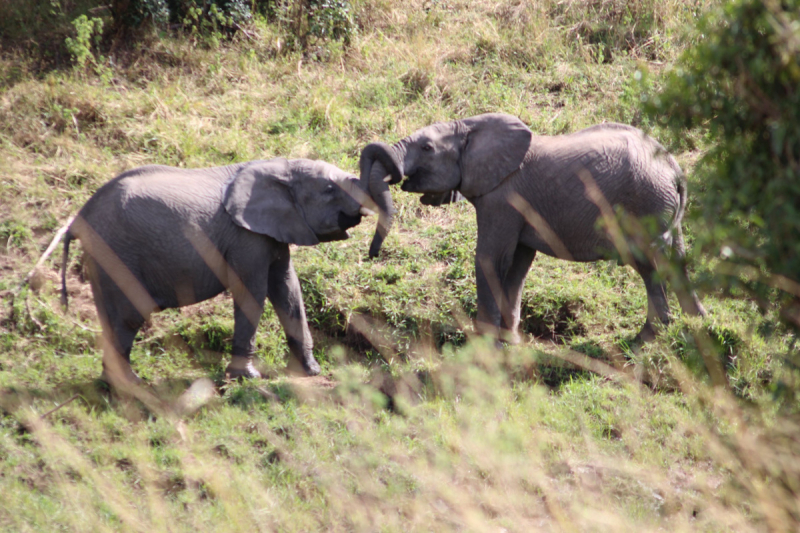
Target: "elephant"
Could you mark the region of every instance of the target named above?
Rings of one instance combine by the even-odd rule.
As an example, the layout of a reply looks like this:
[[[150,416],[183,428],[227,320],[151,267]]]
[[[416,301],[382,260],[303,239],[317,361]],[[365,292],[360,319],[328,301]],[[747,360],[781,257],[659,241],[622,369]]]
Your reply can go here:
[[[506,114],[490,113],[426,126],[392,145],[379,142],[369,144],[361,152],[360,169],[362,179],[384,180],[392,184],[402,182],[401,190],[423,194],[422,203],[432,204],[457,192],[474,205],[477,219],[477,239],[475,262],[478,303],[476,329],[512,343],[519,342],[518,331],[523,283],[537,252],[584,263],[613,257],[614,249],[641,274],[648,296],[648,316],[637,338],[643,341],[653,340],[660,324],[669,324],[671,317],[663,280],[657,274],[654,250],[671,248],[681,268],[676,269],[682,281],[688,281],[681,224],[687,201],[686,177],[675,160],[659,143],[635,127],[614,123],[599,124],[568,135],[536,136],[520,119]],[[648,238],[635,255],[628,246],[635,240],[631,232],[625,233],[601,230],[599,222],[611,222],[606,228],[619,229],[616,211],[622,209],[634,221],[654,220],[657,238]],[[706,312],[693,289],[677,291],[681,306],[686,314],[706,316]],[[376,257],[392,222],[392,212],[381,213],[369,257]]]
[[[277,158],[211,168],[189,169],[152,165],[126,171],[99,188],[80,210],[65,235],[62,264],[62,305],[67,306],[66,273],[70,241],[79,238],[86,253],[85,263],[103,333],[103,379],[112,383],[140,383],[130,364],[130,353],[136,334],[154,311],[193,304],[210,298],[227,289],[234,298],[234,330],[231,361],[225,371],[231,378],[261,377],[254,365],[256,331],[266,297],[270,300],[283,327],[291,354],[298,359],[307,375],[317,375],[321,368],[312,353],[312,339],[306,319],[299,281],[291,261],[289,244],[309,246],[350,237],[346,231],[360,222],[362,216],[384,204],[381,193],[390,199],[386,182],[370,184],[326,162],[303,159],[288,160]]]

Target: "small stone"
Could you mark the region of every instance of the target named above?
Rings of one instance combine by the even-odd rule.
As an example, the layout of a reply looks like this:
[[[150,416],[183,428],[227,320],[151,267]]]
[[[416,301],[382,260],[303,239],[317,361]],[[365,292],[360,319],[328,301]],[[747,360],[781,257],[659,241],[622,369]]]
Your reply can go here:
[[[41,270],[37,268],[30,277],[29,281],[29,285],[33,292],[37,293],[41,290],[45,283],[46,277]]]
[[[176,412],[183,416],[192,414],[212,400],[217,394],[214,384],[209,378],[200,378],[192,383],[192,385],[185,391],[181,395],[176,402],[175,407]]]

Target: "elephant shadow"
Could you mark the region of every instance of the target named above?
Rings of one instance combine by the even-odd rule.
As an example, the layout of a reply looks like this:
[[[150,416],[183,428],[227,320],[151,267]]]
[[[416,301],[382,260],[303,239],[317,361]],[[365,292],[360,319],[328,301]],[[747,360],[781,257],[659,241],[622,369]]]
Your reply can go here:
[[[582,380],[592,376],[593,372],[579,363],[576,364],[574,356],[565,357],[558,354],[559,350],[576,352],[614,367],[619,367],[619,362],[613,353],[608,351],[595,341],[587,341],[572,344],[568,347],[559,348],[555,350],[540,351],[534,341],[529,347],[533,349],[532,356],[520,364],[512,365],[508,370],[513,382],[527,382],[532,381],[543,385],[552,390],[557,391],[564,385],[576,380]],[[544,339],[553,342],[558,342],[551,339]]]

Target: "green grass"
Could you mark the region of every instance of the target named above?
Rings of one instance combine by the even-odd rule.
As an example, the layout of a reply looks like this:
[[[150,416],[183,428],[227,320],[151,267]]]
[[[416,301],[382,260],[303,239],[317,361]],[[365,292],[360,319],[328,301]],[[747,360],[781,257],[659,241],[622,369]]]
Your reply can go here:
[[[278,47],[282,29],[259,20],[248,27],[252,35],[211,47],[180,37],[152,36],[130,49],[115,52],[111,77],[67,70],[38,71],[21,55],[0,56],[0,273],[0,494],[0,528],[11,530],[405,530],[748,531],[792,529],[797,488],[795,424],[797,370],[790,362],[796,339],[752,301],[727,299],[710,289],[701,296],[711,316],[705,321],[679,317],[655,343],[631,347],[646,313],[646,295],[638,274],[613,262],[579,264],[538,256],[527,279],[523,299],[523,346],[498,350],[474,336],[469,321],[476,313],[473,255],[476,231],[473,210],[467,202],[436,209],[420,205],[416,196],[396,190],[397,222],[378,261],[365,258],[374,227],[367,221],[352,231],[352,240],[292,249],[324,378],[300,379],[285,375],[287,347],[275,314],[268,308],[261,321],[257,347],[266,382],[224,383],[234,319],[229,295],[157,315],[138,337],[131,359],[158,402],[120,397],[99,382],[100,360],[94,341],[99,330],[88,285],[80,280],[81,254],[73,252],[69,267],[70,311],[58,308],[57,252],[31,287],[15,292],[58,228],[99,186],[124,169],[150,163],[199,167],[275,156],[320,158],[355,172],[360,149],[371,140],[394,141],[429,123],[493,110],[519,115],[538,134],[559,134],[610,119],[660,131],[639,117],[636,72],[647,67],[653,84],[688,41],[683,35],[702,4],[686,0],[619,2],[414,2],[407,4],[365,0],[352,3],[361,25],[350,46],[322,44],[314,60]],[[205,376],[215,381],[217,395],[195,414],[179,415],[175,403],[190,384]],[[704,140],[688,136],[671,148],[689,172]],[[695,257],[692,264],[695,279],[708,277],[714,259]],[[728,385],[714,388],[706,363],[724,367]]]

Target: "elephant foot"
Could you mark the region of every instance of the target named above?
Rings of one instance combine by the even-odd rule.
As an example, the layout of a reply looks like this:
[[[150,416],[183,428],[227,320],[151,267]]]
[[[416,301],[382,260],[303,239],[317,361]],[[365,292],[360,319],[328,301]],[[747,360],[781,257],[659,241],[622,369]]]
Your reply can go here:
[[[286,370],[287,374],[294,377],[315,376],[321,372],[320,366],[313,356],[311,355],[304,358],[301,358],[292,354],[288,357]]]
[[[115,388],[119,387],[136,386],[143,384],[143,380],[135,373],[127,362],[117,365],[107,365],[105,361],[103,364],[103,370],[99,379]]]
[[[643,343],[652,342],[656,337],[658,332],[657,331],[650,322],[646,322],[641,330],[634,339],[634,342],[639,343]]]
[[[521,340],[519,333],[515,330],[501,329],[499,339],[503,342],[509,345],[516,345],[520,344]]]
[[[310,356],[302,363],[303,369],[308,376],[313,376],[318,375],[321,371],[320,366],[313,356]]]
[[[225,373],[226,377],[232,380],[243,378],[254,378],[258,379],[263,378],[261,374],[255,367],[253,363],[254,360],[253,356],[232,356],[231,362],[226,368]]]

